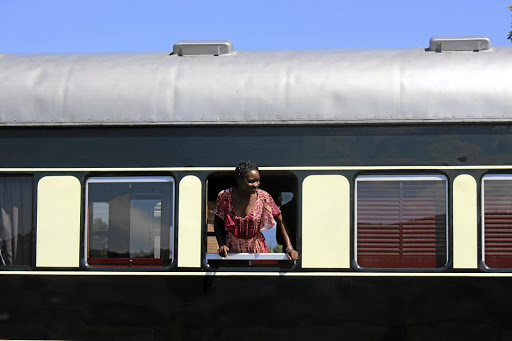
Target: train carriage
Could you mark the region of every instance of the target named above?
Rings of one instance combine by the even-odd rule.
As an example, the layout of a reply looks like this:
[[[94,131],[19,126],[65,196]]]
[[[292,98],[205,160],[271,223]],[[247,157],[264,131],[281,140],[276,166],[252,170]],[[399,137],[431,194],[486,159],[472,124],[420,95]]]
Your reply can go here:
[[[230,41],[183,41],[174,45],[173,53],[33,54],[0,54],[0,262],[0,339],[91,339],[96,338],[216,340],[278,338],[299,340],[323,337],[369,340],[413,340],[478,337],[490,340],[508,339],[512,333],[508,320],[512,305],[508,293],[512,280],[512,87],[512,47],[491,47],[487,37],[432,37],[428,48],[362,50],[236,51]],[[231,254],[224,258],[218,256],[213,227],[213,209],[218,191],[232,186],[234,165],[247,158],[259,163],[262,185],[281,206],[292,244],[301,253],[298,262],[288,262],[274,228],[266,237],[273,251],[267,254]]]

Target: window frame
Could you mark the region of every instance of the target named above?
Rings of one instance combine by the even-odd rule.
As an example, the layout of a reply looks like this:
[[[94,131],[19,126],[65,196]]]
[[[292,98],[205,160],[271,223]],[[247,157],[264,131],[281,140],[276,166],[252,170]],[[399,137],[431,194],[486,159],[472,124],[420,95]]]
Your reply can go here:
[[[449,219],[450,215],[449,178],[443,174],[366,174],[364,175],[356,175],[354,183],[354,234],[353,241],[354,255],[353,257],[355,269],[363,271],[380,271],[384,272],[389,271],[414,272],[414,271],[431,272],[435,272],[444,271],[450,265],[450,230]],[[357,226],[358,220],[358,182],[376,182],[378,181],[444,181],[445,185],[445,204],[446,202],[445,219],[446,228],[445,235],[446,240],[445,247],[446,249],[444,265],[440,267],[425,268],[415,267],[406,268],[396,267],[362,267],[358,262],[358,246],[357,242],[358,230]]]
[[[126,175],[114,176],[110,175],[106,176],[95,176],[97,175],[86,178],[84,196],[85,194],[84,229],[84,243],[83,250],[84,254],[83,261],[86,268],[92,270],[99,271],[103,270],[138,271],[165,271],[175,266],[176,260],[176,229],[177,225],[176,208],[176,181],[174,177],[170,175],[136,175],[132,176]],[[145,266],[144,258],[134,258],[135,262],[129,261],[133,258],[128,258],[128,265],[121,266],[117,264],[108,264],[100,266],[92,265],[88,263],[89,231],[89,183],[127,183],[129,182],[134,183],[167,183],[171,184],[171,198],[172,203],[170,208],[171,216],[169,220],[169,264],[161,266]],[[133,266],[136,262],[138,266]],[[107,259],[116,259],[114,258],[104,258]],[[127,261],[124,258],[122,260]]]
[[[7,172],[0,175],[1,178],[21,178],[30,179],[30,200],[26,200],[30,203],[30,225],[29,240],[28,244],[30,249],[30,255],[27,256],[29,264],[3,264],[8,255],[2,254],[2,259],[0,259],[0,272],[34,269],[36,266],[36,259],[37,247],[36,243],[37,231],[37,215],[38,205],[37,200],[38,182],[39,180],[33,172],[25,172],[13,173]],[[2,246],[0,243],[0,249]]]
[[[205,194],[206,196],[206,218],[203,239],[204,243],[203,260],[205,268],[216,271],[224,269],[228,271],[238,270],[245,271],[256,271],[266,266],[266,270],[273,270],[280,271],[285,268],[288,271],[297,266],[298,261],[291,262],[288,266],[278,262],[289,262],[286,252],[276,253],[229,253],[226,257],[222,257],[215,253],[208,252],[208,236],[215,236],[208,234],[208,196],[211,190],[208,185],[213,177],[234,177],[233,172],[224,171],[222,172],[211,172],[206,178]],[[269,177],[277,177],[281,176],[286,177],[293,178],[293,191],[280,191],[280,193],[292,192],[294,195],[289,202],[295,200],[296,208],[295,212],[296,226],[294,227],[296,236],[295,240],[290,236],[293,246],[299,251],[299,219],[300,214],[299,199],[299,181],[297,175],[290,171],[277,171],[267,170],[260,168],[259,171],[265,184],[268,183],[264,180]],[[217,261],[224,261],[229,264],[232,261],[237,261],[248,262],[249,265],[227,265],[214,266],[208,262],[212,260]],[[269,193],[265,185],[259,187]],[[229,188],[231,186],[226,184],[223,189]],[[276,226],[271,229],[276,229],[276,236],[278,232]],[[255,267],[252,265],[258,265],[263,267]],[[233,179],[233,185],[235,184]]]
[[[482,267],[485,271],[496,272],[508,272],[512,270],[512,265],[509,267],[490,267],[486,262],[485,234],[485,181],[512,181],[512,173],[507,173],[499,174],[493,173],[495,174],[486,174],[482,176],[481,181],[481,228],[480,226],[481,239],[480,243],[481,249],[481,256],[480,258]]]

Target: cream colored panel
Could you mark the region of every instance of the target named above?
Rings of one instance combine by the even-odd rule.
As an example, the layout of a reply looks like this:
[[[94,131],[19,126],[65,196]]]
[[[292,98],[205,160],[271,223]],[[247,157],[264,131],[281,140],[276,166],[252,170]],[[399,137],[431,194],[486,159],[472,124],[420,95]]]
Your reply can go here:
[[[81,186],[80,182],[76,177],[70,176],[48,176],[41,179],[38,184],[37,213],[37,222],[36,261],[36,266],[41,267],[79,267],[80,241],[80,218],[81,196]]]
[[[178,242],[178,267],[201,267],[201,214],[202,202],[201,198],[202,190],[202,185],[200,179],[194,176],[186,176],[180,181],[179,188],[179,219]]]
[[[313,175],[307,177],[303,183],[302,232],[302,268],[350,268],[350,188],[348,180],[340,175]]]
[[[453,186],[453,264],[454,268],[478,268],[477,234],[477,185],[475,179],[468,174],[458,175],[454,181]]]

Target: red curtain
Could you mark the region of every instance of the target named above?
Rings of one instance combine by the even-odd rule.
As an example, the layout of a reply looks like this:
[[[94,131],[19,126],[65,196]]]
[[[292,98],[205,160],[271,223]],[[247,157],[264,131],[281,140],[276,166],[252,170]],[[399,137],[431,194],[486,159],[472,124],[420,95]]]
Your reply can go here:
[[[406,181],[384,180],[380,181],[357,181],[357,261],[360,266],[366,268],[436,268],[444,266],[446,262],[446,181]]]
[[[484,248],[485,264],[491,268],[512,268],[512,181],[508,180],[493,180],[491,181],[485,181],[484,190],[484,239],[485,243]]]

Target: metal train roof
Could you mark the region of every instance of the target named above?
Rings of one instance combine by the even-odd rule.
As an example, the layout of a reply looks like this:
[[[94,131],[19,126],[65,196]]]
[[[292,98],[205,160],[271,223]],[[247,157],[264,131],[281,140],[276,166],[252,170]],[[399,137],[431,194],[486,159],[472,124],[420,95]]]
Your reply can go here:
[[[479,52],[453,51],[435,52],[424,48],[369,50],[228,51],[220,55],[186,55],[163,53],[43,54],[0,54],[0,125],[14,126],[31,125],[154,125],[234,124],[375,123],[493,121],[512,122],[512,47],[493,47]]]

